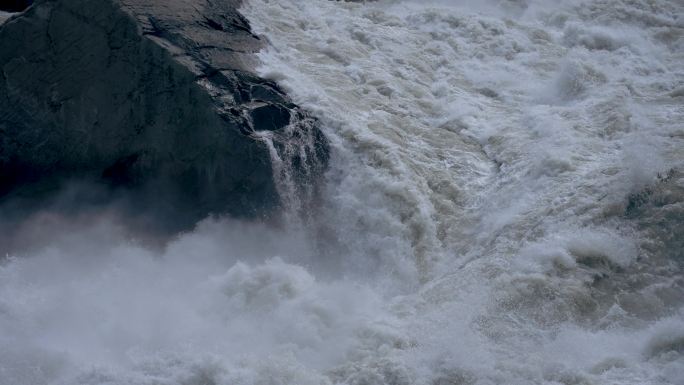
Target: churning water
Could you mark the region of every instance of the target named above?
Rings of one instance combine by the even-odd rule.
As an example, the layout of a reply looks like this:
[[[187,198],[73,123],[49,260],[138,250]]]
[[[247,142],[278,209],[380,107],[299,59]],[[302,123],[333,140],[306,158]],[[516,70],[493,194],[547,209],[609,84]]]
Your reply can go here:
[[[67,220],[41,214],[21,225],[27,255],[8,256],[0,268],[0,385],[81,384],[212,385],[243,384],[455,385],[463,384],[684,384],[684,5],[678,0],[535,1],[387,0],[372,2],[249,0],[242,11],[271,46],[261,54],[260,75],[277,80],[302,105],[319,118],[332,145],[330,168],[314,202],[304,205],[292,195],[285,202],[309,212],[304,224],[286,227],[208,219],[158,252],[127,238],[109,214]],[[292,192],[287,169],[280,170],[282,193]],[[276,152],[273,166],[286,167],[285,158]]]

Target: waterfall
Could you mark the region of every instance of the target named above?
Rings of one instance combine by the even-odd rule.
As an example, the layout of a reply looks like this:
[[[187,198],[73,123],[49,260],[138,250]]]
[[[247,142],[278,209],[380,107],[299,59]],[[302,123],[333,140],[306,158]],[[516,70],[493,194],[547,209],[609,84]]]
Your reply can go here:
[[[0,260],[0,385],[512,385],[681,385],[684,381],[684,91],[682,64],[684,5],[679,0],[414,0],[332,1],[244,0],[241,11],[266,47],[259,54],[258,77],[278,84],[301,110],[288,108],[289,122],[278,129],[249,132],[267,148],[284,218],[246,221],[209,217],[157,250],[127,237],[110,213],[100,211],[86,218],[35,217],[17,226],[27,252]],[[331,151],[319,151],[323,139],[314,127],[320,127]]]
[[[254,131],[251,135],[262,142],[268,148],[275,182],[280,201],[283,208],[286,222],[293,224],[302,221],[306,222],[311,220],[311,212],[318,184],[321,180],[327,154],[322,150],[323,140],[315,126],[317,122],[313,117],[294,109],[291,114],[290,123],[283,128],[275,131],[270,130]]]

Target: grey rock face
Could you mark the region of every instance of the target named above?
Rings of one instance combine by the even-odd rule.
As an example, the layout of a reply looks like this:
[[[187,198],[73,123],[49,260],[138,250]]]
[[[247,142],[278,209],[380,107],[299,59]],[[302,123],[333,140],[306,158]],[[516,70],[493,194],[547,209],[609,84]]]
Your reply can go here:
[[[267,147],[252,133],[264,130],[292,131],[297,138],[308,134],[315,143],[307,162],[325,163],[328,154],[325,140],[315,125],[304,124],[291,130],[283,130],[287,125],[309,119],[274,83],[255,76],[249,69],[256,63],[252,54],[261,48],[261,40],[251,33],[248,23],[237,11],[237,2],[231,0],[39,0],[24,13],[9,20],[0,27],[0,197],[5,200],[19,196],[39,199],[68,180],[86,180],[121,191],[133,192],[137,205],[155,212],[176,216],[189,223],[210,213],[225,213],[235,216],[263,216],[273,212],[280,205]]]

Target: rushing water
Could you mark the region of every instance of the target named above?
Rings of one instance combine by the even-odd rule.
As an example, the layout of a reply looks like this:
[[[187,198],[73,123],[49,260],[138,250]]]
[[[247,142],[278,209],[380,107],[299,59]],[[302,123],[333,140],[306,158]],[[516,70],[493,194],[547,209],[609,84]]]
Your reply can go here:
[[[276,80],[321,121],[332,147],[330,166],[316,199],[298,196],[285,160],[295,149],[280,152],[266,133],[263,139],[272,145],[281,194],[292,212],[307,211],[305,223],[286,227],[208,219],[158,252],[127,238],[109,214],[66,220],[41,214],[23,224],[27,255],[9,256],[0,268],[0,385],[81,384],[172,384],[195,385],[260,384],[438,385],[475,384],[684,384],[684,6],[678,0],[514,1],[409,0],[368,2],[249,0],[242,10],[270,46],[261,55],[260,74]]]

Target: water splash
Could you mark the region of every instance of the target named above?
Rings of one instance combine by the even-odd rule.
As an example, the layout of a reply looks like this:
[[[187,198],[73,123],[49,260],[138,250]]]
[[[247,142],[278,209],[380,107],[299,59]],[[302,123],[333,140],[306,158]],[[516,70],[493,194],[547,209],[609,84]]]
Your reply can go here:
[[[272,47],[262,53],[262,74],[278,80],[299,103],[321,120],[332,149],[329,168],[312,206],[310,185],[297,183],[317,171],[312,139],[300,127],[256,133],[271,151],[274,173],[286,212],[309,214],[316,207],[310,227],[206,221],[156,253],[116,236],[113,226],[53,227],[60,237],[26,234],[38,246],[29,254],[0,264],[0,385],[125,384],[146,385],[309,384],[439,385],[446,384],[627,384],[680,385],[684,376],[684,288],[681,232],[684,204],[682,126],[681,5],[674,1],[637,0],[473,2],[462,0],[352,2],[251,0],[244,9],[255,30],[270,40]],[[294,124],[308,124],[301,115]]]

